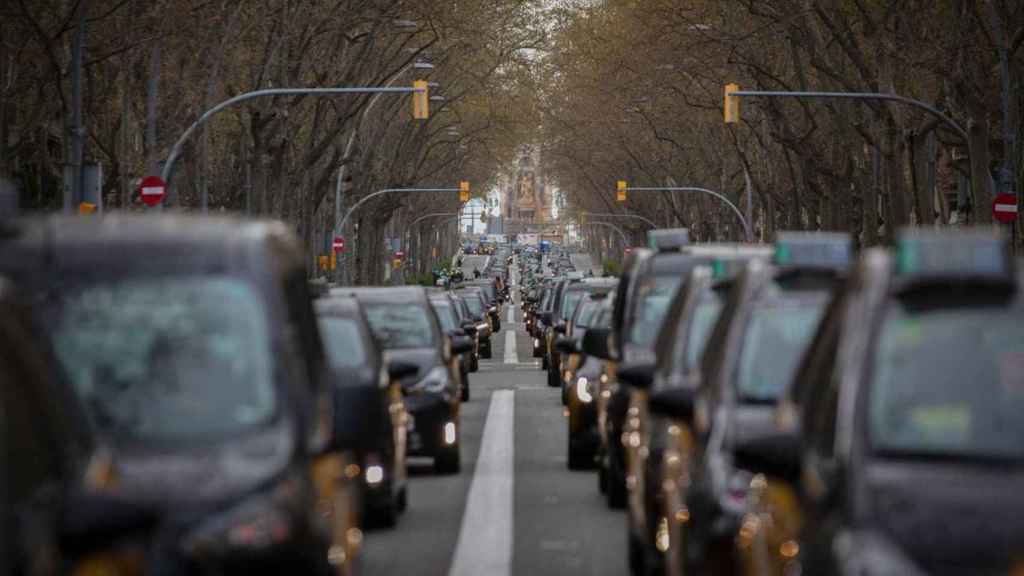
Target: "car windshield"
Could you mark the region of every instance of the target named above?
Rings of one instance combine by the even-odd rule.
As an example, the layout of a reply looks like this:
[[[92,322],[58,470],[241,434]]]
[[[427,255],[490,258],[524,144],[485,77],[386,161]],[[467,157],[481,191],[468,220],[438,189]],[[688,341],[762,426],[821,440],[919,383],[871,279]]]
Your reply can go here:
[[[682,276],[658,276],[638,287],[636,308],[637,312],[630,329],[630,341],[641,346],[648,346],[652,345],[659,331],[672,298],[682,283]]]
[[[418,304],[405,304],[393,302],[374,302],[365,304],[367,320],[375,337],[385,349],[429,348],[435,346],[435,339],[429,316],[430,311],[425,306]]]
[[[141,443],[192,442],[235,436],[269,420],[276,412],[271,343],[266,304],[255,288],[246,281],[225,276],[131,278],[82,286],[70,293],[49,313],[55,351],[64,371],[100,426],[117,438]]]
[[[354,319],[331,316],[321,316],[318,320],[325,350],[330,364],[334,367],[350,368],[364,365],[367,360],[367,352],[357,323]]]
[[[456,323],[456,319],[454,316],[454,312],[448,303],[432,301],[431,303],[440,323],[442,330],[448,332],[457,328]]]
[[[710,292],[701,298],[694,308],[692,318],[689,325],[685,355],[688,368],[696,367],[699,363],[705,347],[723,306],[721,297],[714,293]]]
[[[469,310],[472,315],[478,318],[483,315],[483,305],[481,300],[474,295],[466,295],[464,299]]]
[[[600,308],[600,302],[591,300],[587,300],[578,305],[579,310],[577,312],[575,316],[575,326],[583,328],[587,328],[591,326],[595,316],[595,314]]]
[[[1024,306],[1019,302],[1012,306],[949,306],[915,310],[902,303],[892,303],[886,312],[878,339],[869,394],[869,438],[875,450],[886,453],[959,456],[1016,459],[1024,458],[1024,357]]]
[[[586,293],[584,290],[573,290],[571,291],[567,291],[563,297],[561,312],[562,320],[569,320],[574,312],[577,305]]]
[[[771,297],[758,305],[752,310],[743,336],[735,385],[742,401],[759,403],[773,402],[779,398],[793,378],[800,356],[812,337],[827,300],[827,293],[821,293],[781,298]]]

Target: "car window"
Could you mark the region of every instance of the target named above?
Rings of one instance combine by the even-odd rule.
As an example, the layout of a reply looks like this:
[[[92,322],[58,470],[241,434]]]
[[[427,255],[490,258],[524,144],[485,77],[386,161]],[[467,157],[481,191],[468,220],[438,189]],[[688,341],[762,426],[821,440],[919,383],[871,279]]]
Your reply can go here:
[[[600,307],[600,302],[589,300],[581,303],[575,317],[576,326],[584,328],[590,327],[596,313]]]
[[[366,347],[357,322],[353,319],[327,315],[319,317],[318,321],[328,361],[332,367],[350,368],[364,365],[368,359]]]
[[[911,305],[897,302],[890,305],[881,324],[870,387],[869,418],[869,440],[876,450],[886,452],[1024,459],[1024,352],[1024,306],[947,306],[918,309]]]
[[[630,342],[642,346],[648,346],[652,345],[664,321],[665,315],[673,297],[682,283],[682,276],[655,276],[647,279],[641,284],[637,286],[636,295],[636,312],[630,328]]]
[[[483,305],[481,300],[475,296],[471,295],[467,295],[464,300],[471,314],[476,317],[481,317],[483,314]]]
[[[437,316],[442,329],[446,332],[448,332],[457,328],[456,318],[454,317],[454,313],[450,305],[445,302],[432,301],[431,304]]]
[[[250,283],[236,278],[211,276],[131,278],[84,286],[67,295],[52,314],[51,323],[56,357],[100,427],[112,432],[113,437],[141,441],[196,441],[239,434],[273,417],[276,399],[271,361],[273,356],[265,301]]]
[[[687,369],[691,369],[699,365],[702,354],[723,307],[722,297],[710,291],[702,296],[694,308],[688,329],[684,354]]]
[[[586,293],[584,290],[575,290],[571,291],[568,291],[563,295],[561,313],[562,319],[566,321],[570,319],[577,305]]]
[[[365,304],[365,308],[368,322],[374,335],[385,349],[422,348],[430,348],[436,345],[434,331],[429,318],[430,310],[421,304],[404,304],[392,302],[383,303],[379,302]]]
[[[742,339],[735,385],[742,402],[775,402],[788,386],[803,352],[806,348],[820,318],[826,302],[827,294],[819,293],[779,298],[771,297],[755,306],[752,311]]]

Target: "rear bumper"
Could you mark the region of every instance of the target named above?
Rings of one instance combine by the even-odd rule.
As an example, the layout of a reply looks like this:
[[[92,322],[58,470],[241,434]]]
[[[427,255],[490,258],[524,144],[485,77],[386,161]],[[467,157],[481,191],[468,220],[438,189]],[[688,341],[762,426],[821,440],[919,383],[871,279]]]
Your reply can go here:
[[[433,456],[446,447],[444,440],[444,427],[446,423],[457,421],[457,415],[456,408],[445,400],[440,394],[424,394],[415,396],[406,397],[405,404],[412,422],[408,430],[408,454],[412,456]]]

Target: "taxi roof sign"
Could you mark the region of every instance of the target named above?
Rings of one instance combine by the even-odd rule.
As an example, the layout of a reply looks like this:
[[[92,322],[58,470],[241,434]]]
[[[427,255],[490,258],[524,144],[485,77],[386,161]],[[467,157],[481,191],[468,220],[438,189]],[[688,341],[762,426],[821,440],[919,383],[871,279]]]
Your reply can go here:
[[[819,232],[779,232],[775,244],[774,263],[779,266],[826,269],[831,270],[848,268],[853,260],[852,240],[850,234]]]
[[[649,248],[658,251],[671,251],[678,250],[690,244],[689,233],[688,228],[675,228],[669,229],[650,230],[647,235]]]
[[[895,260],[895,272],[900,276],[920,281],[935,280],[939,281],[992,280],[1013,282],[1015,278],[1012,256],[1006,239],[991,230],[975,229],[932,231],[909,229],[901,230],[897,237]]]

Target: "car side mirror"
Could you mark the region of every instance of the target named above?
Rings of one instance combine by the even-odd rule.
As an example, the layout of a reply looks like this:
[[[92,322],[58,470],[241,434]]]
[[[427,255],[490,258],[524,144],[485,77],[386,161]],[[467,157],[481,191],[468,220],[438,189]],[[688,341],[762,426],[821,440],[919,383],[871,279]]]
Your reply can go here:
[[[467,321],[462,324],[461,328],[464,334],[471,336],[476,334],[478,330],[475,323]]]
[[[400,360],[393,360],[389,362],[387,367],[390,378],[394,380],[401,380],[418,373],[418,366],[412,363]]]
[[[688,388],[670,388],[651,394],[649,398],[649,408],[651,413],[688,422],[692,421],[696,395],[695,390]],[[617,377],[622,378],[621,372],[617,371]]]
[[[461,336],[455,336],[451,338],[451,348],[452,354],[457,355],[465,354],[472,351],[473,347],[473,342],[468,336],[463,335]]]
[[[609,345],[610,329],[597,327],[586,330],[582,340],[581,347],[582,351],[588,355],[596,357],[605,360],[612,360]]]
[[[738,467],[756,473],[761,473],[791,482],[796,482],[800,476],[801,466],[801,447],[799,437],[792,433],[780,432],[775,432],[767,435],[761,435],[739,441],[734,448],[733,453],[734,464]]]
[[[554,326],[554,329],[557,333],[562,334],[566,334],[567,330],[567,324],[564,322],[560,322]]]
[[[572,354],[580,352],[575,339],[562,336],[555,341],[555,347],[558,352],[565,354]]]
[[[626,363],[618,367],[616,371],[617,378],[629,385],[639,389],[649,389],[653,381],[656,365],[652,363]]]

